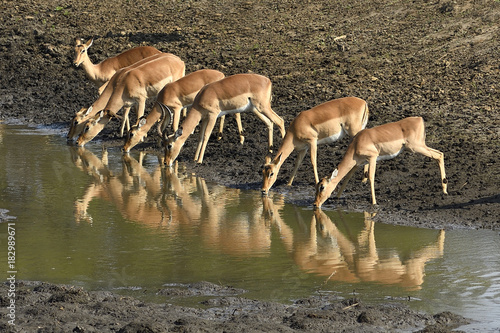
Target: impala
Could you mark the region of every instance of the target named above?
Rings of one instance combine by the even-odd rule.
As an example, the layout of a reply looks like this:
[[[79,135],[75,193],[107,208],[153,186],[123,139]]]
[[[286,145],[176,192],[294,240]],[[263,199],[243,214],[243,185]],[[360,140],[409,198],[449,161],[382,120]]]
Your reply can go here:
[[[224,78],[224,74],[219,71],[207,69],[203,69],[189,74],[173,82],[167,84],[159,93],[157,97],[157,102],[147,117],[143,117],[139,120],[138,124],[132,127],[128,133],[128,139],[124,146],[123,150],[127,152],[138,143],[143,141],[151,127],[158,122],[158,131],[160,135],[173,121],[173,130],[176,131],[179,124],[181,111],[184,110],[192,104],[196,95],[202,87],[209,83],[217,81]],[[236,113],[238,126],[240,134],[240,142],[243,143],[243,139],[240,115]],[[220,131],[222,131],[222,125]]]
[[[115,73],[115,72],[121,68],[129,66],[143,59],[162,52],[151,46],[141,46],[126,51],[113,57],[111,57],[97,64],[92,63],[88,55],[88,50],[93,43],[93,39],[88,40],[85,44],[81,39],[76,39],[75,50],[75,58],[73,63],[77,67],[82,66],[88,78],[99,87],[100,94],[104,89],[106,84]]]
[[[443,193],[447,195],[447,181],[445,173],[444,160],[444,154],[436,149],[429,148],[425,143],[425,133],[424,122],[421,117],[409,117],[396,122],[386,124],[361,131],[354,137],[337,169],[334,170],[329,178],[323,178],[316,186],[316,195],[314,205],[318,209],[331,194],[342,179],[346,178],[343,185],[338,192],[337,197],[339,197],[353,174],[359,166],[368,163],[368,176],[371,188],[372,204],[376,205],[374,185],[374,180],[376,164],[377,160],[383,160],[392,159],[406,149],[430,157],[438,162],[441,174],[441,180]]]
[[[196,126],[201,122],[200,137],[194,160],[201,164],[209,137],[214,127],[217,118],[227,114],[245,112],[252,112],[268,126],[269,142],[269,150],[272,150],[273,138],[273,123],[278,125],[283,138],[285,132],[283,119],[271,109],[271,81],[266,77],[255,74],[236,74],[205,86],[197,95],[186,117],[177,131],[168,137],[164,131],[165,153],[165,164],[170,166],[177,157],[183,145]]]
[[[287,185],[291,186],[300,165],[309,149],[311,150],[310,155],[312,165],[316,184],[319,180],[317,169],[317,146],[322,144],[334,142],[341,139],[347,135],[352,137],[366,127],[369,112],[367,104],[364,100],[354,97],[345,97],[324,103],[302,112],[293,120],[288,129],[281,145],[276,154],[275,158],[271,161],[270,157],[266,157],[266,163],[263,169],[263,176],[262,193],[267,194],[269,190],[276,181],[279,170],[286,159],[294,150],[298,151],[294,169]]]
[[[78,111],[71,122],[69,131],[67,137],[67,141],[73,141],[81,134],[87,121],[95,116],[99,111],[103,110],[113,93],[114,89],[119,83],[121,75],[136,67],[141,66],[145,63],[163,56],[168,55],[175,56],[169,53],[162,53],[141,60],[127,67],[119,69],[112,77],[96,101],[88,108],[83,108]],[[124,119],[128,125],[128,118]],[[125,126],[125,121],[121,126]]]
[[[163,53],[159,55],[148,58],[150,60],[123,72],[114,84],[112,93],[104,109],[97,112],[95,116],[86,123],[84,131],[77,140],[77,145],[82,146],[91,140],[101,131],[111,118],[116,117],[117,112],[123,107],[125,107],[124,116],[124,120],[121,127],[121,135],[123,135],[124,126],[128,117],[128,111],[132,105],[138,104],[137,111],[137,121],[143,116],[145,107],[146,99],[149,97],[156,96],[161,89],[168,83],[176,80],[184,76],[185,68],[184,62],[178,57],[170,54]]]
[[[96,113],[101,110],[105,107],[113,91],[113,86],[115,85],[115,81],[118,79],[120,75],[126,68],[117,71],[113,76],[106,87],[99,96],[97,100],[88,108],[81,108],[75,115],[70,124],[70,128],[67,137],[67,141],[74,141],[82,133],[86,123],[88,120],[95,116]]]

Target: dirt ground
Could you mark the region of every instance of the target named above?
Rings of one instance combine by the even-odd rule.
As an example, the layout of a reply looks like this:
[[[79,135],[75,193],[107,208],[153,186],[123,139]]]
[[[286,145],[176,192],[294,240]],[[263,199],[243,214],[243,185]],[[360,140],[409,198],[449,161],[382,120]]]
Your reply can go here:
[[[3,0],[0,6],[0,120],[17,119],[27,123],[50,125],[66,128],[76,111],[91,104],[97,97],[96,87],[87,79],[82,69],[72,67],[74,38],[95,38],[88,54],[95,63],[135,46],[148,45],[179,56],[185,61],[187,73],[204,68],[220,69],[227,75],[252,72],[268,76],[273,82],[273,109],[289,124],[298,113],[328,100],[346,96],[356,96],[366,100],[371,108],[368,128],[410,116],[422,116],[426,122],[428,146],[444,152],[450,195],[441,194],[438,164],[425,157],[407,152],[395,159],[378,163],[376,177],[377,207],[371,207],[369,186],[360,185],[361,173],[354,177],[340,200],[330,199],[323,207],[359,211],[375,211],[380,222],[435,228],[475,228],[500,229],[500,169],[498,163],[500,140],[499,92],[500,72],[500,1],[490,0],[344,1],[319,0],[311,1],[228,0],[156,1],[33,0],[19,1]],[[239,145],[234,120],[228,118],[223,141],[209,141],[203,165],[196,165],[193,160],[197,134],[188,140],[178,159],[203,178],[233,187],[260,190],[262,166],[266,152],[267,134],[264,124],[249,113],[242,117],[246,134],[245,145]],[[296,153],[285,162],[273,190],[286,194],[288,201],[301,205],[311,205],[314,192],[314,176],[307,156],[292,187],[286,186]],[[275,330],[323,330],[318,322],[328,322],[330,326],[340,321],[318,310],[322,306],[315,304],[310,312],[298,305]],[[345,139],[340,142],[319,147],[318,166],[320,177],[329,175],[342,158],[349,141]],[[365,307],[364,312],[378,311],[373,323],[362,321],[366,331],[379,329],[381,314],[389,312],[415,321],[415,326],[431,324],[437,320],[424,314],[422,318],[408,310]],[[269,319],[267,313],[239,318],[236,323],[254,330],[267,330],[263,323],[285,317],[287,306],[266,304],[262,307],[283,308],[281,315]],[[198,313],[166,319],[172,330],[203,330],[190,318]],[[116,132],[119,124],[112,124],[96,139],[111,147],[123,144]],[[115,296],[78,291],[94,300],[76,304],[91,313],[90,307],[105,307],[103,299]],[[42,285],[38,287],[26,286],[26,293],[43,301],[45,295],[67,287]],[[241,330],[226,313],[225,327],[213,318],[203,319],[209,330]],[[159,305],[145,305],[126,299],[127,306],[145,308],[145,312],[168,317],[169,310]],[[149,328],[138,330],[120,326],[122,331],[158,331],[155,321],[146,321]],[[160,149],[154,136],[136,149]],[[48,302],[49,309],[38,309],[38,315],[54,311],[55,302]],[[280,143],[279,131],[275,128],[275,145]],[[120,321],[134,320],[124,313]],[[120,331],[108,323],[107,330]],[[195,325],[185,329],[183,322]],[[83,326],[79,331],[93,331]],[[295,322],[300,313],[302,322]]]
[[[292,332],[296,331],[313,332],[428,332],[448,332],[461,325],[468,323],[466,319],[448,312],[432,315],[415,312],[398,303],[375,306],[366,305],[358,299],[339,300],[332,296],[314,297],[296,300],[293,304],[282,304],[270,302],[262,302],[231,295],[235,292],[234,288],[216,285],[206,282],[202,282],[187,286],[183,292],[186,296],[199,295],[220,295],[204,301],[200,308],[188,308],[165,303],[161,304],[145,303],[131,297],[117,295],[106,291],[88,291],[71,286],[50,284],[39,282],[20,282],[17,286],[17,295],[16,325],[12,326],[2,320],[0,328],[3,332],[131,332]],[[7,313],[8,299],[4,298],[10,286],[3,283],[0,287],[0,300],[2,319]],[[159,293],[168,293],[170,290],[160,290]],[[175,290],[177,296],[181,295],[179,290]]]

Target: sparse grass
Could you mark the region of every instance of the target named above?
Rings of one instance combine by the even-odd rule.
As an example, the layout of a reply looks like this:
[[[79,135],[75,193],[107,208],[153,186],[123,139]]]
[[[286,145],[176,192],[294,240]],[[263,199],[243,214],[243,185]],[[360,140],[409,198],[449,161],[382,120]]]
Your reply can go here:
[[[62,14],[66,16],[69,15],[69,10],[62,6],[56,6],[55,11],[58,12],[62,12]]]

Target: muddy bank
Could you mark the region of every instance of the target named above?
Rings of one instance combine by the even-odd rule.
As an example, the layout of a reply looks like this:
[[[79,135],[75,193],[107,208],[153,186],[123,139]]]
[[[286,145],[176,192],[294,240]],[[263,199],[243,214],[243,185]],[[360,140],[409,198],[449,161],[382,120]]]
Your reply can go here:
[[[313,296],[306,299],[299,299],[290,304],[263,302],[244,298],[244,291],[205,282],[185,286],[174,291],[177,297],[188,297],[194,295],[208,296],[197,309],[183,307],[167,303],[157,304],[147,303],[129,296],[124,296],[105,291],[87,291],[77,287],[36,282],[21,281],[16,286],[17,297],[14,326],[2,321],[0,328],[3,332],[188,332],[202,331],[207,332],[236,332],[240,331],[273,332],[305,331],[310,332],[338,331],[361,332],[411,331],[428,332],[448,332],[455,328],[468,323],[467,319],[445,312],[434,315],[418,313],[396,302],[375,306],[366,305],[359,299],[339,299],[332,296]],[[8,314],[7,284],[1,284],[0,289],[0,297],[2,317]],[[171,294],[173,290],[158,290],[159,294]]]

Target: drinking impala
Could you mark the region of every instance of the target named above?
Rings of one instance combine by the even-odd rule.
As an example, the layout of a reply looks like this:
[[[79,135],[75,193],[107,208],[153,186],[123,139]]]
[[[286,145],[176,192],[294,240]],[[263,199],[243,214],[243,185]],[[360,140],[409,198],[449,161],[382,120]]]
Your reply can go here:
[[[377,160],[383,160],[392,159],[406,149],[434,159],[438,162],[441,174],[441,182],[443,193],[447,195],[447,182],[444,163],[444,154],[438,150],[428,147],[425,143],[425,133],[424,122],[421,117],[409,117],[396,122],[386,124],[361,131],[354,137],[337,169],[334,170],[329,178],[323,178],[316,186],[316,195],[314,205],[318,209],[326,201],[342,179],[346,178],[336,197],[340,196],[349,180],[360,165],[368,164],[368,176],[371,188],[372,204],[376,205],[374,185],[374,180],[376,164]]]
[[[291,186],[298,169],[308,150],[310,149],[310,156],[316,184],[319,180],[317,169],[317,146],[322,144],[334,142],[341,139],[347,135],[352,137],[366,127],[369,112],[367,104],[364,100],[354,97],[345,97],[324,103],[302,112],[293,120],[288,129],[281,145],[272,161],[270,157],[266,157],[266,163],[263,169],[263,176],[262,193],[267,194],[269,190],[276,181],[279,170],[286,159],[294,150],[298,151],[294,169],[287,185]]]
[[[119,83],[121,75],[134,68],[141,66],[147,62],[157,59],[158,57],[162,57],[166,55],[175,56],[169,53],[162,53],[143,59],[127,67],[119,69],[112,77],[106,86],[106,87],[101,93],[96,101],[88,108],[81,108],[75,115],[70,124],[70,128],[67,137],[67,141],[73,141],[82,133],[86,123],[88,121],[96,115],[99,111],[103,110],[113,93],[114,89]],[[128,124],[128,117],[122,125]]]
[[[283,119],[271,109],[271,81],[266,77],[255,74],[236,74],[205,86],[197,95],[190,110],[178,130],[168,137],[164,131],[165,153],[165,164],[170,166],[177,157],[185,141],[201,121],[200,136],[194,160],[202,164],[204,154],[208,140],[218,117],[228,114],[244,112],[252,112],[268,126],[268,147],[271,152],[273,143],[273,123],[278,125],[283,138],[285,132]]]
[[[137,144],[143,141],[151,127],[158,122],[158,131],[160,136],[166,127],[173,123],[173,130],[176,131],[179,124],[181,111],[191,106],[196,95],[202,87],[209,83],[217,81],[224,78],[224,74],[219,71],[208,69],[203,69],[189,74],[173,82],[167,84],[159,93],[157,97],[157,102],[147,116],[140,119],[137,125],[133,126],[128,133],[128,138],[123,149],[126,153]],[[242,138],[241,118],[236,113],[240,137]],[[243,139],[240,140],[242,144]]]
[[[78,146],[84,145],[95,137],[113,117],[117,117],[117,113],[123,106],[125,108],[123,119],[128,120],[128,111],[132,105],[138,104],[137,111],[137,118],[138,120],[143,116],[145,107],[146,99],[157,95],[160,90],[168,83],[176,80],[183,76],[185,72],[185,66],[183,61],[179,57],[169,54],[164,53],[147,59],[152,59],[121,73],[114,84],[112,93],[104,109],[97,112],[95,116],[88,121],[85,126],[84,131],[77,141]],[[126,121],[123,121],[121,129],[122,136]]]

